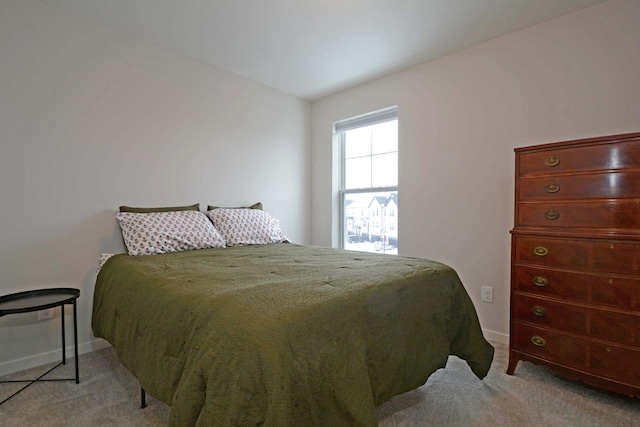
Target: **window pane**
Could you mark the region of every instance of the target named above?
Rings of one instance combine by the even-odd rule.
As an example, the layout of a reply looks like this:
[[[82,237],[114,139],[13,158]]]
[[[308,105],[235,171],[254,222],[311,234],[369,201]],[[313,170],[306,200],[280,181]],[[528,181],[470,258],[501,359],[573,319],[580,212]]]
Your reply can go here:
[[[345,157],[346,159],[363,156],[371,155],[371,127],[365,127],[346,131],[345,134]]]
[[[397,216],[398,212],[397,199],[397,191],[392,192],[368,192],[344,194],[344,216],[343,223],[345,228],[343,247],[346,249],[389,254],[397,254],[397,245],[398,239],[397,228]]]
[[[372,154],[387,153],[387,152],[398,151],[398,120],[394,120],[372,126]]]
[[[384,187],[397,186],[398,178],[398,156],[396,151],[392,153],[376,155],[372,156],[372,187]]]
[[[358,158],[350,159],[345,160],[345,189],[367,188],[371,188],[371,157],[367,156]]]

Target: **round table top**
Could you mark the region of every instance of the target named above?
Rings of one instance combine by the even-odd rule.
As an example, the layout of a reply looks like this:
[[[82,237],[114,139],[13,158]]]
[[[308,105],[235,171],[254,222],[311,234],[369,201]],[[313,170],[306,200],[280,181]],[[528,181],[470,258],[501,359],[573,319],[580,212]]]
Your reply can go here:
[[[0,297],[0,316],[17,313],[22,313],[36,311],[58,306],[62,304],[71,303],[80,296],[80,290],[73,288],[48,288],[21,292],[5,295]]]

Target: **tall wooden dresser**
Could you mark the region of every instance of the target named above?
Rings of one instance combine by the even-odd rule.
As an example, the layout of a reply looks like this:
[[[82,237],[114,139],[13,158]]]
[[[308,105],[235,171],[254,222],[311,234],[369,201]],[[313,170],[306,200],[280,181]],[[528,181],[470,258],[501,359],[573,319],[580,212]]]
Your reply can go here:
[[[507,373],[512,375],[520,359],[550,367],[564,376],[619,393],[640,396],[640,133],[629,134],[547,144],[516,149],[515,226],[512,232],[510,355]]]

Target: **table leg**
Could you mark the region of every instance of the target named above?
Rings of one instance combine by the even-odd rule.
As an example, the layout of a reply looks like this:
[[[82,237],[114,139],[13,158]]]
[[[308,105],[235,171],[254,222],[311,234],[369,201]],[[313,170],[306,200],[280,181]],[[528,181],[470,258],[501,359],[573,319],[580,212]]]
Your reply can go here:
[[[73,303],[74,326],[74,338],[75,360],[75,364],[76,384],[80,383],[79,382],[79,376],[78,353],[78,345],[77,322],[77,308],[76,301],[74,298]]]
[[[61,312],[61,318],[62,340],[62,363],[66,365],[66,350],[65,333],[64,304],[60,304]]]

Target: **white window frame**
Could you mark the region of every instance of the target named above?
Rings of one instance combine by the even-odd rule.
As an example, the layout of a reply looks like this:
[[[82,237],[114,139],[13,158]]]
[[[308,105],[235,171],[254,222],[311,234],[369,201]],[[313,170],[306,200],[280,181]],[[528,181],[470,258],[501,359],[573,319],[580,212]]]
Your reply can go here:
[[[394,192],[398,193],[398,186],[373,187],[349,189],[345,189],[345,149],[344,132],[354,129],[373,125],[399,119],[397,105],[384,109],[336,122],[333,127],[334,134],[338,136],[338,143],[340,156],[339,173],[339,187],[338,191],[339,205],[339,231],[338,235],[339,243],[338,247],[344,250],[344,246],[346,235],[345,210],[345,199],[346,195],[351,194],[390,192]]]

